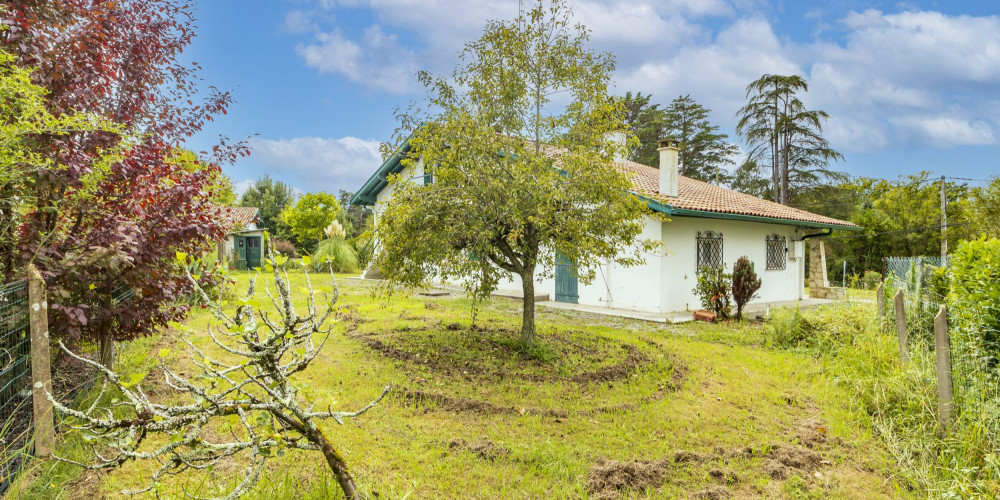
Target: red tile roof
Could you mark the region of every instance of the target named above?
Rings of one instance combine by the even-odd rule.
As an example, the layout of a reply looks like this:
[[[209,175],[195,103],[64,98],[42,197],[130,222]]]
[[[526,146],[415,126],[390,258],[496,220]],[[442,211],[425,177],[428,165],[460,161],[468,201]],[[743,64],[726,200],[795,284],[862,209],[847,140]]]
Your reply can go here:
[[[230,228],[230,231],[242,231],[246,229],[248,225],[257,220],[257,216],[259,209],[255,207],[219,207],[220,219],[226,227]]]
[[[674,208],[716,213],[751,216],[802,222],[808,227],[809,223],[857,228],[853,223],[819,215],[697,180],[679,176],[678,197],[670,197],[659,194],[659,170],[645,165],[630,161],[616,162],[616,165],[630,177],[634,188],[633,192]]]

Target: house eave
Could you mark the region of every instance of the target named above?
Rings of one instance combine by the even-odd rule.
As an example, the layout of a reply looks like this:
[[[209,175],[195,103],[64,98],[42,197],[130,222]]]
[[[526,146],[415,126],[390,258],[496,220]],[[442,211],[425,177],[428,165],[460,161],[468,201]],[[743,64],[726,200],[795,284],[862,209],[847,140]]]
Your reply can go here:
[[[855,232],[864,230],[860,226],[823,223],[817,222],[749,215],[676,208],[649,197],[633,193],[644,201],[650,209],[674,217],[689,217],[744,221],[795,226],[812,229],[832,229]]]
[[[388,185],[387,176],[401,172],[404,168],[402,160],[406,158],[407,154],[411,149],[409,136],[400,148],[379,167],[376,171],[363,185],[351,199],[348,204],[352,205],[373,206],[376,202],[378,193]]]

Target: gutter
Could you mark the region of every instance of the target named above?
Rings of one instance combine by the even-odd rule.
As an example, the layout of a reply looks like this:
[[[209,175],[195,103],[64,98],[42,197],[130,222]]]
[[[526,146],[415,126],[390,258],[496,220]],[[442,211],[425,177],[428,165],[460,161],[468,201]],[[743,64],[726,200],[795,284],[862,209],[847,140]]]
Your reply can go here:
[[[832,235],[834,229],[829,227],[825,232],[813,234],[805,235],[797,241],[804,241],[808,239],[813,238],[824,237]]]

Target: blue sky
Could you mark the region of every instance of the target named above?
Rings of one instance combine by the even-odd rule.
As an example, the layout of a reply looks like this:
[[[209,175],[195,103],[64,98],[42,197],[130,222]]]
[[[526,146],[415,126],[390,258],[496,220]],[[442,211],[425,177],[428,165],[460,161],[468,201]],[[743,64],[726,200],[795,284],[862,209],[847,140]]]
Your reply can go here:
[[[825,134],[846,159],[836,167],[853,175],[891,177],[926,170],[939,174],[976,178],[1000,174],[1000,6],[991,1],[908,2],[717,0],[580,0],[573,2],[576,18],[591,29],[593,48],[614,53],[617,59],[616,90],[652,93],[655,101],[666,103],[684,93],[711,109],[713,121],[732,136],[733,114],[743,102],[745,85],[763,73],[802,74],[811,83],[805,102],[830,114]],[[518,0],[204,0],[198,6],[198,36],[184,56],[203,65],[205,84],[234,92],[237,103],[193,141],[194,149],[207,149],[221,133],[233,139],[250,138],[254,154],[225,169],[239,189],[265,173],[289,183],[302,192],[355,190],[380,163],[377,148],[394,130],[393,109],[423,96],[414,74],[420,68],[443,74],[450,70],[463,43],[478,36],[486,19],[515,17]]]

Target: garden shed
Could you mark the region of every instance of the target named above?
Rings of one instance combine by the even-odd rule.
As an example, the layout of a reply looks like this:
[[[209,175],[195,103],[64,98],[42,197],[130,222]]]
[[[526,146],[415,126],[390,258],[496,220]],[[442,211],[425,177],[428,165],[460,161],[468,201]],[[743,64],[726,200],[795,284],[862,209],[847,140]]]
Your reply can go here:
[[[253,207],[222,207],[221,215],[229,232],[223,240],[218,243],[219,261],[228,260],[232,266],[238,269],[251,269],[260,267],[264,248],[264,232],[266,228],[261,227],[260,209]]]

